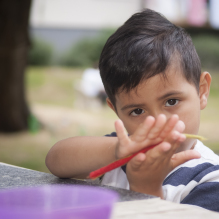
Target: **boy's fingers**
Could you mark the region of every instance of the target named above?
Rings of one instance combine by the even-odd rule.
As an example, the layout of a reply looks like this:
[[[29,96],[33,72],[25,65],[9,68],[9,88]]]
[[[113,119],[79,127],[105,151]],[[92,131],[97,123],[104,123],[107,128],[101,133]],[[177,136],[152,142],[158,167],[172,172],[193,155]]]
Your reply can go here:
[[[140,168],[146,157],[147,156],[143,153],[140,153],[138,154],[134,157],[133,157],[129,163],[129,164],[133,171],[136,171]]]
[[[164,140],[168,142],[172,145],[172,150],[175,152],[180,145],[181,142],[185,141],[186,137],[185,135],[175,130],[173,131],[169,134],[169,136]]]
[[[171,148],[171,144],[167,142],[162,142],[151,150],[147,152],[147,160],[149,163],[153,163],[155,161],[153,160],[160,159],[164,159],[166,158],[166,154]]]
[[[179,119],[178,115],[174,114],[174,116],[173,114],[167,122],[165,126],[160,135],[160,137],[161,139],[165,139],[174,128],[177,124]]]
[[[147,136],[150,130],[153,126],[155,122],[155,118],[151,116],[147,116],[147,117],[143,123],[138,127],[134,134],[132,138],[134,141],[139,142],[144,141]]]
[[[179,153],[173,155],[171,159],[172,163],[172,167],[173,169],[182,164],[192,159],[199,159],[201,157],[200,153],[194,150],[186,150],[188,151],[183,151]]]
[[[163,114],[159,114],[157,118],[155,124],[149,133],[147,137],[148,137],[149,140],[152,140],[158,137],[163,129],[165,125],[166,121],[166,116]]]
[[[127,134],[126,133],[123,123],[121,120],[117,120],[116,122],[115,120],[115,127],[118,139],[119,139],[120,144],[125,145],[127,145],[129,142],[130,141]]]
[[[174,129],[177,131],[181,133],[184,131],[185,127],[185,125],[183,121],[179,120],[176,125]]]

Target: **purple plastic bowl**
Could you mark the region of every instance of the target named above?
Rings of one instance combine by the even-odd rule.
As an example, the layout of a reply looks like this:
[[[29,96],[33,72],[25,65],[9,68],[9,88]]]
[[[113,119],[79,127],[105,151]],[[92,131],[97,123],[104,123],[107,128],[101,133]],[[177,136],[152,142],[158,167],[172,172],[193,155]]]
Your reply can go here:
[[[29,188],[8,189],[6,190],[0,191],[0,218],[3,219],[27,219],[83,219],[106,219],[110,218],[111,212],[113,207],[113,203],[118,200],[118,195],[114,192],[97,187],[66,185],[60,186],[52,185],[50,186],[44,186]]]

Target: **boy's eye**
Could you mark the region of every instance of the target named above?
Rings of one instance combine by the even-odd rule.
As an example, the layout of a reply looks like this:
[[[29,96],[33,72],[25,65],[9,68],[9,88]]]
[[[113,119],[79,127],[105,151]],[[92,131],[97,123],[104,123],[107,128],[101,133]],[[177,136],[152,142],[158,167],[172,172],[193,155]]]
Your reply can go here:
[[[145,112],[144,111],[144,110],[139,108],[134,110],[131,112],[132,117],[133,116],[137,116]]]
[[[179,100],[175,99],[170,99],[166,102],[165,106],[170,107],[168,106],[173,106],[177,104],[178,104]]]

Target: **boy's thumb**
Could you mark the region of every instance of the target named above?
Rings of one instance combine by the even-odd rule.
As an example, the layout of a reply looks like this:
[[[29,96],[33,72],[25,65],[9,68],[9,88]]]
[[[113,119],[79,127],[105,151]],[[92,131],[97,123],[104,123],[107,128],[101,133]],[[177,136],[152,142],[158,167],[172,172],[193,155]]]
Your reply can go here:
[[[201,157],[200,153],[194,150],[185,150],[187,151],[183,151],[173,155],[171,159],[173,165],[173,169],[182,164],[190,160],[195,159],[199,159]]]

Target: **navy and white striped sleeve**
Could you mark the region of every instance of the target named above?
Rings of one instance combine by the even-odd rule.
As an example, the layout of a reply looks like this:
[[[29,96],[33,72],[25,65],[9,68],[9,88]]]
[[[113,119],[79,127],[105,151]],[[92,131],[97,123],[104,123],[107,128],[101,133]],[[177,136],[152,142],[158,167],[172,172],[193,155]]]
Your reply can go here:
[[[211,210],[219,212],[219,182],[206,182],[197,186],[183,199],[181,203],[184,204],[189,204],[199,206],[209,210]]]
[[[219,213],[219,165],[215,165],[207,162],[200,164],[193,167],[182,167],[172,174],[166,178],[163,184],[164,188],[166,188],[166,194],[167,200],[179,202],[183,204],[187,204],[199,206],[209,210],[218,211]]]
[[[202,207],[206,209],[215,211],[219,212],[219,165],[208,164],[208,166],[204,171],[203,169],[202,173],[198,176],[193,179],[197,182],[197,186],[192,189],[188,195],[180,202],[183,204],[187,204],[196,205]]]

